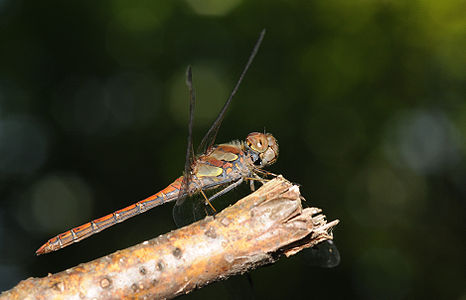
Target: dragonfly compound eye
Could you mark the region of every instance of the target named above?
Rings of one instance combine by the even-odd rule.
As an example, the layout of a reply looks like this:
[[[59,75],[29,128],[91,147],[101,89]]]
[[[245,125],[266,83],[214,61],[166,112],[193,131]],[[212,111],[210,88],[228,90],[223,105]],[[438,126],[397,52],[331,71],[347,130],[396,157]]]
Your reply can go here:
[[[246,139],[247,146],[256,153],[257,157],[254,164],[257,165],[264,166],[269,165],[275,162],[278,156],[278,144],[273,136],[269,133],[265,134],[266,133],[253,132],[248,135]]]
[[[266,137],[265,134],[257,132],[252,132],[254,133],[250,133],[247,137],[246,140],[248,147],[255,151],[260,153],[264,152],[267,148],[268,146],[268,142]]]

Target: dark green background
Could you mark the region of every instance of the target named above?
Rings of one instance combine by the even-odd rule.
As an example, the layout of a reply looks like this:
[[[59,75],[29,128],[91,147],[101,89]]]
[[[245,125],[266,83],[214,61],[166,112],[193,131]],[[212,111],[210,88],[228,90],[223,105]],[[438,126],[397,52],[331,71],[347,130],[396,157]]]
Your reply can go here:
[[[198,100],[194,137],[199,142],[230,92],[262,27],[268,30],[260,52],[232,104],[216,141],[220,142],[244,138],[249,132],[266,130],[274,134],[280,143],[280,160],[270,169],[302,185],[301,191],[309,204],[323,208],[328,218],[342,220],[333,232],[343,260],[334,270],[310,267],[299,257],[284,259],[272,266],[252,272],[255,296],[260,299],[309,298],[414,299],[458,299],[466,297],[465,283],[466,113],[466,9],[464,1],[311,1],[305,0],[271,1],[212,0],[160,1],[28,1],[0,0],[0,289],[5,291],[29,276],[44,276],[137,243],[173,229],[170,203],[58,252],[35,258],[34,251],[47,239],[70,228],[119,209],[160,190],[182,173],[186,143],[188,98],[183,75],[188,64],[192,64]],[[228,290],[221,284],[215,284],[186,297],[190,299],[224,298]]]

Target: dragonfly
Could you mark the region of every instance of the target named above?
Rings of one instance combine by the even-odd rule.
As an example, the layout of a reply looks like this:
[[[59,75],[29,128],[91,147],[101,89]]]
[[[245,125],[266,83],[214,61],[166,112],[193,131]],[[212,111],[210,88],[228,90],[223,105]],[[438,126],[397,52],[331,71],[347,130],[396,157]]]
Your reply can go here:
[[[124,208],[69,230],[50,239],[36,251],[36,256],[58,250],[84,239],[114,225],[165,203],[176,201],[173,211],[175,222],[179,219],[180,211],[185,199],[196,194],[200,194],[215,213],[215,209],[212,205],[211,201],[234,189],[245,181],[250,181],[251,188],[254,189],[254,181],[264,182],[265,176],[274,175],[262,169],[276,162],[278,155],[278,143],[274,136],[269,133],[255,132],[249,133],[244,141],[234,141],[222,144],[214,145],[217,134],[226,112],[244,77],[259,49],[265,34],[263,29],[236,84],[216,119],[201,141],[199,148],[202,154],[194,156],[192,137],[193,118],[195,103],[195,93],[192,81],[192,71],[190,65],[187,70],[186,81],[189,91],[190,103],[189,107],[188,142],[184,174],[179,177],[165,188],[155,194]],[[219,189],[221,190],[207,198],[205,191]]]
[[[258,51],[265,34],[264,29],[255,44],[247,62],[237,82],[214,122],[201,141],[197,151],[200,155],[194,156],[192,136],[195,102],[195,93],[192,81],[192,71],[190,66],[187,70],[186,81],[189,92],[189,113],[187,147],[185,161],[184,173],[165,188],[157,193],[129,206],[60,234],[50,239],[36,251],[36,255],[46,254],[63,248],[84,239],[116,224],[163,204],[176,201],[173,211],[173,217],[178,228],[202,217],[203,213],[193,212],[201,206],[202,201],[191,201],[193,206],[191,219],[186,218],[186,213],[190,214],[186,199],[192,197],[204,198],[203,208],[210,206],[212,212],[217,212],[210,202],[239,186],[245,181],[249,181],[251,190],[254,190],[254,181],[265,182],[267,177],[276,175],[263,169],[276,162],[279,153],[277,140],[272,134],[264,132],[251,132],[244,141],[234,141],[214,146],[217,134],[227,110],[243,79]],[[338,249],[332,241],[325,241],[304,252],[304,265],[330,268],[338,265],[340,261],[340,255]],[[220,190],[207,198],[206,192],[212,190]],[[204,210],[205,215],[208,210]]]

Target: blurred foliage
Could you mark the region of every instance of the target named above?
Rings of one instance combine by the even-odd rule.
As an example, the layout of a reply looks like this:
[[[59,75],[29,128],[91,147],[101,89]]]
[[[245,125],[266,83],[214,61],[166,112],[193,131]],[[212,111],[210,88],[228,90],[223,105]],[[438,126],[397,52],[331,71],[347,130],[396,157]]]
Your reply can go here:
[[[182,172],[185,152],[188,97],[183,75],[188,64],[192,64],[198,101],[193,140],[198,143],[228,96],[262,27],[268,31],[260,52],[234,100],[218,136],[218,142],[244,138],[248,132],[266,129],[279,139],[281,156],[272,170],[300,184],[309,204],[323,208],[329,219],[342,220],[334,232],[343,262],[331,270],[307,266],[299,257],[284,260],[275,265],[252,272],[253,289],[258,299],[309,298],[416,299],[457,299],[466,297],[465,281],[466,117],[466,7],[464,1],[340,1],[238,1],[193,0],[179,1],[24,1],[0,0],[0,289],[6,290],[28,276],[44,276],[148,239],[174,228],[170,205],[165,205],[61,251],[37,258],[33,252],[45,241],[56,234],[120,208],[160,190]],[[228,294],[222,285],[215,284],[185,298],[221,298]]]

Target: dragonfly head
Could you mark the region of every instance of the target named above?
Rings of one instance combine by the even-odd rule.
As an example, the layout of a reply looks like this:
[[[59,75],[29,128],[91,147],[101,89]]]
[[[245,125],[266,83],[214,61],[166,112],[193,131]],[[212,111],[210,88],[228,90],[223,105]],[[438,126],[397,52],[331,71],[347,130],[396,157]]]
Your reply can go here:
[[[273,164],[277,160],[278,156],[278,144],[275,138],[269,133],[265,133],[253,132],[248,135],[246,139],[246,147],[253,160],[253,164],[261,168]]]

